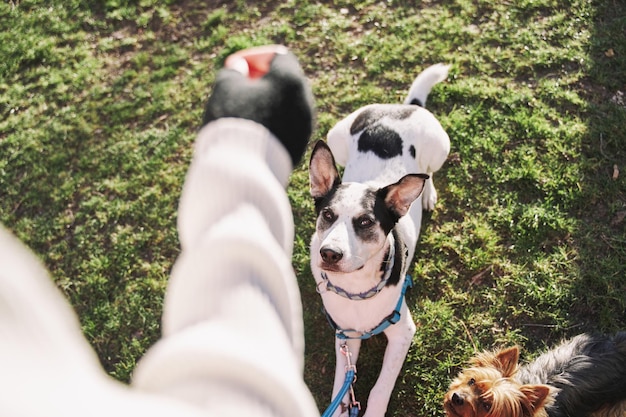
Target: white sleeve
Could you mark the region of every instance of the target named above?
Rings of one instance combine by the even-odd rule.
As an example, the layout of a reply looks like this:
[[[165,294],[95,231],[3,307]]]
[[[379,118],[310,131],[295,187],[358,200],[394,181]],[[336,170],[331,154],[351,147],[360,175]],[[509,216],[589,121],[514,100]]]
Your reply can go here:
[[[141,390],[183,400],[218,416],[319,416],[315,403],[303,380],[304,343],[300,294],[291,264],[293,237],[293,219],[285,189],[292,167],[288,153],[271,133],[260,125],[241,119],[221,119],[206,126],[198,135],[193,158],[183,189],[178,215],[178,222],[182,251],[174,266],[166,293],[162,326],[163,337],[141,360],[133,376],[133,385]]]
[[[289,156],[276,139],[262,126],[242,120],[231,119],[213,122],[200,132],[178,210],[182,252],[173,269],[165,298],[162,339],[140,361],[130,386],[117,382],[103,371],[95,354],[82,334],[77,317],[33,254],[0,226],[0,416],[22,417],[139,416],[319,416],[315,403],[303,380],[303,329],[299,292],[291,264],[293,225],[289,204],[284,189],[292,168]]]
[[[172,416],[189,417],[206,415],[187,404],[168,398],[131,390],[128,386],[109,377],[101,367],[96,355],[82,334],[78,319],[66,300],[55,286],[41,263],[27,248],[0,225],[0,416],[25,417],[143,416],[160,417]]]

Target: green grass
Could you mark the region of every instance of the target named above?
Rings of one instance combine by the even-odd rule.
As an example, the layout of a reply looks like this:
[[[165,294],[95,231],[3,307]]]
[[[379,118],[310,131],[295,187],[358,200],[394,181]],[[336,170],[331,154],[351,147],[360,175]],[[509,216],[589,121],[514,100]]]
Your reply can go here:
[[[109,374],[127,382],[137,360],[158,337],[162,298],[168,275],[179,250],[175,227],[177,203],[202,109],[216,71],[230,52],[253,45],[283,42],[298,55],[315,93],[318,115],[313,141],[322,137],[334,123],[363,104],[401,101],[417,72],[438,61],[452,64],[449,80],[433,89],[428,104],[451,136],[452,150],[448,161],[434,179],[441,198],[435,211],[425,217],[413,272],[416,284],[407,299],[419,329],[390,403],[389,416],[442,416],[441,399],[450,379],[476,349],[521,343],[525,359],[563,338],[581,332],[626,330],[626,105],[618,98],[626,89],[626,6],[616,1],[554,0],[494,1],[343,1],[310,3],[305,1],[226,2],[129,0],[43,2],[27,0],[0,3],[0,220],[39,255],[79,314],[84,331]],[[294,260],[303,298],[307,348],[305,378],[321,409],[329,402],[333,370],[332,333],[324,320],[308,264],[308,242],[313,230],[313,207],[308,194],[308,172],[304,163],[293,173],[289,194],[297,221]],[[364,403],[378,372],[385,341],[382,337],[364,343],[356,397]],[[614,179],[614,166],[622,172]]]

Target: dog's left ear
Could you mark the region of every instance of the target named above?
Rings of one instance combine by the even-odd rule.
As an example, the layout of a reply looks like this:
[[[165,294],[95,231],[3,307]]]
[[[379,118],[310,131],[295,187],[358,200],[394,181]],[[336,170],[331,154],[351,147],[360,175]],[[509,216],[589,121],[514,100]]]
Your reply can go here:
[[[339,185],[341,181],[332,152],[326,143],[320,140],[316,144],[312,152],[309,169],[310,187],[310,194],[314,199],[318,199],[327,195],[331,190]]]
[[[385,205],[399,218],[406,215],[413,201],[419,197],[423,190],[425,182],[429,177],[427,174],[407,174],[397,182],[381,189],[380,191],[384,196]]]

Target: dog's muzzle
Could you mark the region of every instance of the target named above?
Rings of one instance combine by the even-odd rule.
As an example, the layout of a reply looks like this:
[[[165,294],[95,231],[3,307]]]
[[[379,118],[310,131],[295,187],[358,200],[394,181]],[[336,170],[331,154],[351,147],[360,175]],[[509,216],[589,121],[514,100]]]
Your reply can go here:
[[[451,401],[454,405],[458,406],[462,406],[464,403],[465,402],[463,396],[458,394],[455,391],[452,396]]]

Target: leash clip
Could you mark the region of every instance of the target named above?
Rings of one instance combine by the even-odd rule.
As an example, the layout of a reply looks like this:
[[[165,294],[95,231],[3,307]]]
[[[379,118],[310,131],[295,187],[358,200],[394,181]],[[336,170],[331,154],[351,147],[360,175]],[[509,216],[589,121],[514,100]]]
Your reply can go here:
[[[356,365],[352,364],[351,359],[352,353],[350,352],[346,343],[343,343],[340,347],[341,352],[346,358],[347,365],[345,367],[346,372],[350,371],[350,370],[354,371],[354,378],[352,382],[354,383],[356,380]]]

